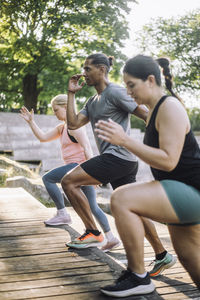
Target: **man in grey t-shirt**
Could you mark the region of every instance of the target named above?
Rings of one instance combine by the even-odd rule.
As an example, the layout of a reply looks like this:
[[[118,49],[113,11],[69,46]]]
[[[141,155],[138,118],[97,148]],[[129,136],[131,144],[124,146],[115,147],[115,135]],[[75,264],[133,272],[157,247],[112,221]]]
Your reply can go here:
[[[94,131],[96,141],[99,149],[100,155],[94,157],[78,166],[69,173],[64,176],[62,180],[62,187],[73,207],[82,220],[86,228],[85,233],[74,240],[67,243],[67,246],[80,249],[84,248],[97,246],[98,247],[104,245],[101,250],[107,251],[119,244],[115,241],[105,244],[103,235],[99,232],[91,213],[87,198],[81,191],[80,187],[83,185],[96,185],[110,183],[114,189],[122,185],[135,182],[138,165],[136,158],[128,151],[122,147],[103,142],[99,139]],[[68,128],[73,130],[81,127],[90,121],[93,129],[94,130],[95,124],[98,120],[111,118],[122,126],[127,133],[130,129],[130,114],[132,113],[146,121],[147,110],[143,107],[137,105],[132,98],[127,95],[125,88],[119,86],[109,82],[108,77],[108,72],[112,63],[112,58],[98,53],[89,56],[86,60],[84,66],[84,74],[85,80],[88,86],[94,86],[97,92],[97,94],[89,99],[84,108],[78,113],[76,113],[75,104],[75,94],[83,87],[84,83],[79,83],[82,74],[73,76],[69,81],[68,92],[67,117]],[[165,252],[165,250],[160,241],[154,226],[150,220],[143,218],[146,236],[157,254]],[[106,236],[111,235],[109,231]]]
[[[90,98],[83,109],[79,112],[86,116],[89,120],[91,124],[97,145],[100,154],[109,153],[126,160],[133,161],[137,160],[135,156],[130,152],[124,148],[109,143],[98,138],[98,136],[94,130],[95,128],[95,123],[99,120],[107,120],[110,118],[120,124],[127,133],[130,134],[130,114],[133,113],[138,106],[131,97],[127,95],[126,89],[118,85],[111,83],[109,83],[100,95],[96,95]]]

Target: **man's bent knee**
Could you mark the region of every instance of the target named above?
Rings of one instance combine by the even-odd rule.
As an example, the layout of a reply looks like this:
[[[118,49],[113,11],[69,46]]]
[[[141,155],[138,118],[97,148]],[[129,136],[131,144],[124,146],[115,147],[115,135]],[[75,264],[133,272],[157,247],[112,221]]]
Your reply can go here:
[[[111,196],[111,201],[110,206],[111,204],[111,210],[113,214],[113,215],[118,212],[118,211],[121,207],[121,202],[120,204],[121,200],[120,202],[121,199],[120,192],[116,191],[114,191]]]
[[[71,187],[73,184],[72,180],[72,176],[69,175],[71,174],[66,174],[61,180],[61,185],[64,191],[65,190],[69,188],[70,185]]]

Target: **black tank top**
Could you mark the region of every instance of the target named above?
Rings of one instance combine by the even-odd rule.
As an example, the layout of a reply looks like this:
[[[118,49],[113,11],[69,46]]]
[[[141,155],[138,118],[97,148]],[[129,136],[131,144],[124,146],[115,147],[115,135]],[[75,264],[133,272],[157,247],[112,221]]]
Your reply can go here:
[[[163,171],[151,167],[152,174],[156,180],[160,180],[169,179],[180,181],[192,186],[200,190],[200,150],[197,142],[191,129],[188,134],[185,136],[185,140],[181,155],[178,163],[176,167],[172,171],[168,172]],[[158,132],[155,127],[155,121],[159,107],[165,100],[168,96],[163,96],[156,105],[153,111],[148,125],[146,128],[144,139],[144,144],[148,145],[155,148],[159,148],[159,136]]]
[[[68,129],[67,132],[70,139],[73,143],[78,143],[78,142],[71,134],[70,136]]]

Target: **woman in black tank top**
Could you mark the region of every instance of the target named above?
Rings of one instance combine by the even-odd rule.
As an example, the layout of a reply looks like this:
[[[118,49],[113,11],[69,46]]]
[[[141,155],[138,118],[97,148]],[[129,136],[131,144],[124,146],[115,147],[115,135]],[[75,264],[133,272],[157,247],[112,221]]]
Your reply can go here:
[[[121,277],[120,284],[104,287],[101,291],[115,297],[120,290],[121,295],[133,295],[137,293],[135,287],[143,289],[142,294],[148,293],[153,290],[152,283],[145,271],[143,250],[144,230],[140,217],[146,217],[159,222],[167,223],[175,251],[180,261],[188,272],[196,285],[200,290],[200,171],[200,149],[190,127],[190,123],[184,106],[172,90],[172,77],[170,73],[168,60],[161,58],[156,61],[147,56],[139,55],[127,61],[124,68],[124,81],[127,87],[127,91],[138,104],[146,105],[149,111],[144,139],[144,143],[129,137],[120,126],[111,120],[98,122],[96,131],[103,140],[125,147],[136,155],[151,167],[155,180],[145,183],[126,185],[112,193],[111,206],[118,230],[125,247],[128,260],[128,265],[126,281],[130,278],[130,286],[124,290]],[[161,86],[160,64],[165,78],[166,88],[171,92],[170,96],[165,95]]]

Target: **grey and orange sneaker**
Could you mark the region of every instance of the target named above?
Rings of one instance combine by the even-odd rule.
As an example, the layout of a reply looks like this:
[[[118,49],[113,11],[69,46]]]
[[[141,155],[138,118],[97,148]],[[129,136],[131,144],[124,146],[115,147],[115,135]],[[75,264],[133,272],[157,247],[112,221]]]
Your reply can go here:
[[[176,257],[168,253],[166,253],[165,257],[161,260],[154,260],[154,265],[153,269],[149,272],[151,278],[159,276],[164,270],[169,268],[173,266],[176,262],[177,261]]]
[[[81,249],[93,247],[99,247],[103,246],[106,242],[102,234],[100,232],[97,236],[93,234],[90,230],[86,230],[84,234],[72,241],[66,243],[66,246],[69,247],[79,249]]]

